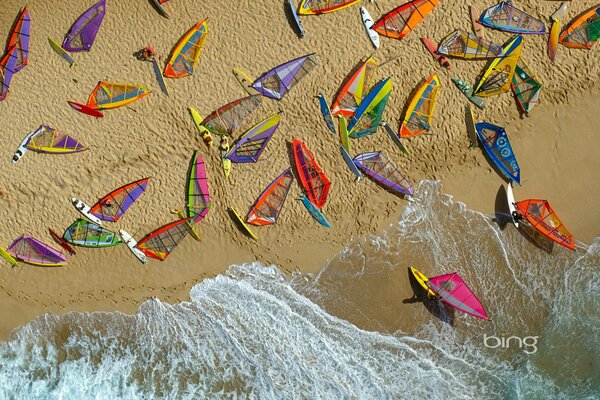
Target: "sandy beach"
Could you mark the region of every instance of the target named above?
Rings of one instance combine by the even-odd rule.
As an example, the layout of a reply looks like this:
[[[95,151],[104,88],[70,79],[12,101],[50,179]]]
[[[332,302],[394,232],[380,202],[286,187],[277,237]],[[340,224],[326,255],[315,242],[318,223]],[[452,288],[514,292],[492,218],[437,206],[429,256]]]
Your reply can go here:
[[[106,226],[113,231],[123,228],[138,238],[175,218],[169,211],[184,207],[184,188],[189,160],[196,149],[205,159],[213,203],[207,216],[199,225],[205,237],[201,243],[187,237],[164,263],[152,259],[146,266],[139,263],[124,245],[106,249],[79,249],[63,268],[38,268],[23,264],[15,269],[3,261],[0,273],[0,339],[6,340],[15,328],[46,312],[62,314],[72,311],[135,311],[144,300],[154,296],[171,303],[186,300],[192,285],[226,270],[230,265],[256,261],[288,271],[316,272],[353,239],[381,231],[400,216],[406,201],[386,191],[367,178],[357,183],[338,153],[338,138],[328,131],[319,112],[318,92],[330,101],[349,71],[364,57],[374,52],[362,25],[357,5],[329,15],[302,17],[306,38],[297,37],[284,1],[174,0],[167,4],[172,18],[162,18],[148,1],[108,0],[107,15],[91,51],[73,54],[77,64],[73,69],[48,46],[47,36],[60,42],[74,20],[94,2],[84,0],[62,1],[29,0],[32,23],[29,64],[14,77],[9,96],[0,105],[0,122],[4,137],[0,153],[4,168],[0,169],[0,243],[4,248],[24,232],[52,244],[47,227],[62,233],[79,215],[68,199],[75,196],[91,204],[115,188],[144,177],[152,177],[147,190],[119,222]],[[529,116],[521,116],[511,92],[488,99],[485,111],[475,110],[475,119],[505,126],[522,172],[522,186],[515,188],[515,198],[547,198],[578,241],[587,244],[600,234],[600,215],[595,208],[600,191],[600,164],[596,134],[600,121],[598,49],[576,50],[560,46],[555,64],[546,55],[547,36],[526,36],[522,55],[544,84],[540,102]],[[473,209],[494,217],[504,182],[485,157],[482,149],[470,149],[464,119],[466,100],[449,79],[456,76],[473,84],[486,63],[482,61],[451,60],[452,72],[439,67],[418,39],[424,35],[437,41],[455,29],[470,30],[467,1],[444,1],[403,41],[382,38],[374,57],[380,64],[397,57],[377,70],[376,81],[392,76],[394,88],[383,118],[397,129],[409,96],[420,81],[436,71],[442,81],[431,133],[407,140],[412,157],[403,156],[381,129],[374,136],[352,141],[353,154],[381,149],[416,187],[421,180],[441,180],[444,191]],[[254,77],[283,62],[316,51],[318,66],[280,101],[267,100],[234,134],[234,139],[256,123],[279,111],[283,120],[259,163],[234,165],[228,181],[223,174],[216,145],[209,149],[199,138],[187,108],[193,105],[203,116],[246,94],[230,71],[238,67]],[[297,198],[302,189],[295,181],[277,225],[254,229],[260,240],[255,241],[242,234],[226,210],[232,205],[244,216],[262,190],[290,164],[288,144],[294,137],[304,141],[332,182],[329,200],[323,209],[333,228],[326,229],[314,222]],[[165,61],[174,44],[192,25],[207,17],[209,30],[196,73],[190,77],[166,80],[171,96],[162,95],[150,63],[136,60],[133,53],[150,44]],[[147,85],[153,92],[129,107],[106,111],[104,119],[97,119],[72,111],[66,100],[84,101],[100,80]],[[76,137],[92,149],[83,153],[61,156],[29,152],[14,166],[9,161],[24,136],[44,123]],[[0,36],[6,37],[24,2],[7,0],[0,9]],[[518,5],[547,22],[559,2],[526,0]],[[401,2],[380,0],[375,3],[362,2],[376,19]],[[568,21],[596,2],[579,1],[569,3]],[[500,44],[509,39],[510,34],[486,29],[486,36]],[[473,4],[481,11],[490,4],[478,0]]]

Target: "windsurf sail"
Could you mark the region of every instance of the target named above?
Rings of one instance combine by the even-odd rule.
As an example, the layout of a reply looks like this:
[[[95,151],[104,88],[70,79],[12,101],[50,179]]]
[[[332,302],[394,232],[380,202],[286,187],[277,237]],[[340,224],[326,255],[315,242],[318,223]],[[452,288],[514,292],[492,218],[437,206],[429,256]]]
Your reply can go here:
[[[299,7],[298,13],[302,15],[307,15],[327,13],[337,11],[350,6],[356,3],[361,0],[303,0]]]
[[[524,61],[522,57],[520,57],[515,69],[511,83],[511,88],[517,100],[518,105],[525,113],[529,113],[534,106],[538,103],[542,85],[542,83]]]
[[[106,0],[101,0],[82,14],[73,24],[69,30],[63,42],[62,47],[66,50],[72,52],[89,51],[91,48],[104,18],[106,11]]]
[[[600,5],[596,5],[581,14],[572,20],[568,26],[559,37],[559,43],[567,47],[575,48],[590,49],[600,36]]]
[[[397,39],[402,39],[412,31],[438,4],[440,0],[413,0],[394,9],[383,16],[371,28],[381,35]]]
[[[113,222],[117,222],[120,218],[127,210],[145,191],[150,178],[145,178],[134,182],[129,183],[111,192],[98,201],[90,210],[91,214],[102,220]]]
[[[440,82],[436,74],[432,74],[421,86],[417,91],[408,106],[405,118],[401,125],[399,133],[401,137],[415,136],[430,131],[431,125],[431,121],[434,110],[438,92],[440,87]]]
[[[203,219],[209,211],[211,200],[208,187],[208,180],[204,161],[198,150],[196,150],[193,155],[188,179],[187,192],[187,216],[192,219],[190,222],[196,223]]]
[[[131,84],[124,84],[104,82],[99,82],[88,98],[87,106],[95,110],[100,109],[108,109],[120,107],[136,101],[149,94],[150,92],[147,88],[141,85]]]
[[[508,32],[524,34],[546,34],[546,29],[544,23],[527,13],[512,6],[512,0],[507,1],[503,1],[496,5],[485,10],[479,19],[480,23],[488,27]]]
[[[523,39],[521,35],[516,35],[502,50],[503,56],[492,60],[490,64],[480,80],[474,89],[474,95],[482,97],[486,97],[501,94],[509,91],[514,73],[520,56],[523,45]]]
[[[56,266],[61,266],[66,264],[68,260],[60,251],[41,241],[25,233],[13,241],[11,245],[7,248],[7,252],[18,260],[34,265],[47,267]]]
[[[308,198],[317,208],[321,209],[327,201],[327,197],[330,187],[330,182],[322,170],[306,147],[304,143],[294,138],[292,144],[295,167],[302,186]]]
[[[265,149],[272,136],[276,131],[280,122],[280,116],[276,114],[258,123],[258,124],[251,128],[243,135],[226,156],[230,160],[235,163],[242,163],[257,162],[259,158]]]
[[[65,154],[78,152],[90,149],[74,138],[66,134],[61,133],[57,130],[46,125],[41,125],[31,137],[26,146],[28,149],[44,153],[61,154]]]
[[[489,59],[499,57],[502,53],[502,47],[493,43],[488,40],[480,38],[472,34],[464,32],[460,30],[457,30],[442,39],[438,48],[438,53],[453,57],[467,59]]]
[[[167,224],[155,230],[148,234],[142,239],[138,243],[136,247],[138,249],[148,256],[159,260],[164,261],[175,248],[185,237],[189,232],[186,222],[190,221],[190,218],[185,218]]]
[[[364,61],[360,63],[346,79],[342,85],[331,107],[331,114],[335,116],[343,115],[348,118],[352,116],[358,106],[362,101],[364,97],[369,91],[371,84],[377,68],[377,63],[371,56]]]
[[[280,214],[293,181],[294,177],[290,169],[288,168],[272,182],[267,187],[260,195],[250,210],[246,218],[246,222],[255,225],[261,226],[275,224]]]
[[[252,95],[236,100],[221,107],[205,118],[200,124],[210,131],[211,133],[219,135],[230,135],[234,129],[261,104],[261,95]]]
[[[382,152],[369,152],[367,153],[359,154],[354,159],[355,164],[366,174],[383,186],[404,195],[412,196],[414,191],[412,184],[408,180],[387,158]]]
[[[574,239],[572,235],[567,229],[546,200],[533,199],[529,199],[516,203],[516,207],[532,226],[544,235],[555,242],[574,251]]]
[[[357,138],[374,133],[382,119],[383,113],[392,89],[392,82],[391,78],[387,78],[375,86],[371,90],[359,105],[355,113],[349,121],[348,126],[349,137]]]
[[[520,169],[516,159],[504,128],[485,122],[481,122],[476,124],[477,135],[484,148],[492,160],[504,175],[518,184],[520,184]]]
[[[485,320],[489,319],[483,306],[471,290],[457,273],[451,273],[431,278],[426,282],[427,286],[447,304],[469,315]]]
[[[287,62],[268,71],[254,81],[252,87],[258,92],[267,97],[279,100],[294,86],[317,65],[316,57],[316,53],[312,53]]]
[[[17,60],[14,68],[14,72],[18,72],[28,64],[28,59],[30,35],[30,15],[27,7],[25,7],[14,26],[14,28],[10,35],[6,48],[10,51],[14,46],[16,49],[16,56]]]
[[[116,233],[90,222],[80,219],[78,219],[66,229],[63,235],[63,239],[69,243],[77,246],[95,248],[114,246],[122,243],[121,238]]]
[[[197,66],[203,45],[208,33],[206,18],[192,27],[178,42],[175,46],[168,61],[164,71],[164,76],[172,78],[180,78],[193,74]]]
[[[0,101],[4,101],[8,94],[13,76],[16,71],[15,67],[16,67],[18,58],[17,57],[17,53],[18,51],[16,47],[13,47],[3,58],[0,62]]]

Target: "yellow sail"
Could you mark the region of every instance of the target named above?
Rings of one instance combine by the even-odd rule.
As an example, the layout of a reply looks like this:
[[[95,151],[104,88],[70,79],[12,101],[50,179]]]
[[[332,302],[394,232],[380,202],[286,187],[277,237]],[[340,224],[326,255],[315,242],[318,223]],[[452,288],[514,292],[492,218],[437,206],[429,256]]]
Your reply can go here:
[[[519,59],[523,43],[522,36],[518,35],[507,44],[503,49],[504,56],[494,59],[490,64],[483,76],[474,89],[474,95],[481,97],[486,97],[500,94],[509,91],[513,75],[514,75],[516,66]]]
[[[437,75],[433,73],[423,84],[418,90],[408,106],[404,121],[402,123],[400,130],[400,137],[406,137],[415,136],[421,134],[430,130],[430,125],[440,85],[439,79]]]

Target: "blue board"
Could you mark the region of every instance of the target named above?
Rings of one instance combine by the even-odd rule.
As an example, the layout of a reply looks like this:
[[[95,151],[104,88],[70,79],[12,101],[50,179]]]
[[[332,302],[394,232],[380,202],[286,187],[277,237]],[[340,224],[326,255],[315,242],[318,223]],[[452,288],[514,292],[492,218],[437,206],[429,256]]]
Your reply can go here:
[[[289,0],[288,2],[295,22],[299,32],[299,36],[302,38],[304,37],[305,33],[298,16],[296,8],[294,3],[293,0]]]
[[[155,58],[152,59],[154,71],[160,87],[164,94],[168,96],[168,91],[160,68]]]
[[[410,154],[408,150],[401,141],[400,137],[399,137],[387,123],[388,122],[382,121],[381,124],[384,128],[386,132],[391,139],[396,145],[407,157],[411,155]]]
[[[320,92],[318,96],[319,99],[321,112],[328,128],[334,134],[336,133],[336,129],[332,118],[330,109],[325,98],[324,97]]]
[[[503,174],[508,178],[520,185],[520,168],[518,164],[504,128],[485,122],[481,122],[476,124],[477,135],[488,155]]]
[[[328,228],[332,227],[328,222],[325,217],[319,209],[302,193],[299,197],[303,204],[314,219],[322,225]]]
[[[358,169],[352,158],[346,150],[341,144],[340,146],[340,150],[342,154],[344,160],[351,171],[357,178],[359,181],[362,177],[362,175]]]

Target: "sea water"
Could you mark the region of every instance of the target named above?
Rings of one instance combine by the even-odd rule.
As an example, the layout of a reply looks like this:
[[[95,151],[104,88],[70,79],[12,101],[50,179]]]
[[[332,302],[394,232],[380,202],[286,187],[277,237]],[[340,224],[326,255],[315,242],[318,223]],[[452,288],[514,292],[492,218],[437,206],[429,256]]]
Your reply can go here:
[[[440,192],[439,182],[422,182],[415,197],[398,221],[381,234],[355,239],[315,275],[300,274],[290,279],[276,267],[256,263],[232,266],[226,273],[196,285],[190,292],[191,301],[172,305],[156,299],[146,301],[133,316],[120,313],[71,313],[61,316],[47,314],[14,331],[9,342],[0,344],[0,399],[210,399],[233,398],[270,399],[600,399],[600,238],[574,252],[563,249],[541,249],[511,226],[503,226],[500,216],[478,214]],[[482,321],[414,296],[406,271],[413,265],[429,276],[458,271],[486,307],[491,321]]]

